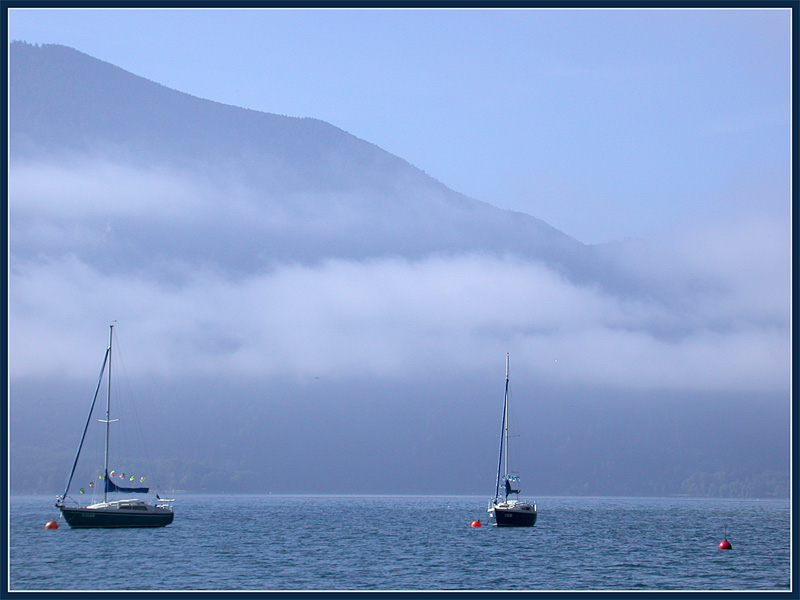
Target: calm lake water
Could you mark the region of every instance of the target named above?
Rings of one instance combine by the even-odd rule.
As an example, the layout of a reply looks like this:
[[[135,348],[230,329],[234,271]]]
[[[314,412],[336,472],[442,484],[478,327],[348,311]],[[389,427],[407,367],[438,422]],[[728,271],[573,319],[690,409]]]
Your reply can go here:
[[[788,500],[671,499],[549,497],[536,499],[540,516],[534,528],[499,528],[486,526],[486,497],[386,496],[321,496],[177,495],[175,522],[166,528],[133,530],[72,530],[60,519],[58,530],[45,530],[45,523],[58,517],[52,496],[11,496],[10,501],[9,590],[36,590],[508,590],[790,590],[790,506]],[[732,550],[718,550],[726,528]],[[469,527],[476,518],[485,524],[480,528]]]

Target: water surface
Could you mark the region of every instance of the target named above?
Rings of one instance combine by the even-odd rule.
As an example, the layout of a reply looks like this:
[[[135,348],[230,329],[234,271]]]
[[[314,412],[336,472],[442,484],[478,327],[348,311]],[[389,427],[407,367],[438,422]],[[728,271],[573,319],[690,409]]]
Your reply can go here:
[[[10,503],[9,590],[610,590],[790,590],[790,513],[788,500],[589,498],[554,497],[537,499],[539,517],[535,528],[469,527],[475,518],[485,523],[487,498],[457,496],[322,496],[178,495],[175,522],[164,529],[72,530],[61,519],[58,530],[44,530],[45,523],[58,517],[53,496],[11,496]],[[718,550],[726,528],[732,550]]]

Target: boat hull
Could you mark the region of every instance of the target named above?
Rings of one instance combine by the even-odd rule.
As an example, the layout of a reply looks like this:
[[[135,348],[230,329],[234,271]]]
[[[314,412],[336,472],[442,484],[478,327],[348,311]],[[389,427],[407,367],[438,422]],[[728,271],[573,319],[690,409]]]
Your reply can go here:
[[[523,509],[519,508],[509,509],[495,507],[490,511],[490,515],[494,520],[497,527],[530,527],[535,525],[537,517],[537,512],[533,509]]]
[[[163,527],[173,522],[174,514],[171,510],[154,507],[147,511],[138,512],[118,509],[99,509],[83,507],[59,507],[68,525],[72,528],[121,528],[144,527]]]

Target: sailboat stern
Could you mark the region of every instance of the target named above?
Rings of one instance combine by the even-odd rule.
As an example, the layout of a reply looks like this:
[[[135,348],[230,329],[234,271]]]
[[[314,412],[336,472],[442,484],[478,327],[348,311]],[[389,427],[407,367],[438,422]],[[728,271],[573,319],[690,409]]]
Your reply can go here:
[[[537,513],[536,506],[523,501],[507,501],[503,502],[491,502],[488,511],[491,520],[493,520],[495,525],[499,527],[529,527],[535,525],[537,518]]]

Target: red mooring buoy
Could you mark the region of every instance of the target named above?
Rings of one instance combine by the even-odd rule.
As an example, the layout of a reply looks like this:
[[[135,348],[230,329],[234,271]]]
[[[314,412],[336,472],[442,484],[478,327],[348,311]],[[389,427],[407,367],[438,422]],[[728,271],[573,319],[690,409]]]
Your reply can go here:
[[[45,528],[48,529],[58,529],[58,525],[57,522],[53,521],[50,521],[45,524]]]
[[[482,525],[480,521],[478,520],[476,520],[471,523],[471,527],[481,527]]]
[[[727,525],[725,525],[725,533],[723,541],[719,543],[719,549],[731,549],[732,547],[730,543],[727,539]]]

